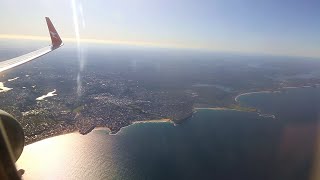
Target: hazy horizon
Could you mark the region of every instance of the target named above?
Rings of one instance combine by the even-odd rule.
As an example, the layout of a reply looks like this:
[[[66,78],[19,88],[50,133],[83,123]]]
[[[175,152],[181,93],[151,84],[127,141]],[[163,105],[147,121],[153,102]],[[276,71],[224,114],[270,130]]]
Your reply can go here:
[[[117,1],[113,0],[105,1],[98,0],[88,1],[72,0],[68,1],[60,0],[56,1],[48,0],[36,2],[30,1],[2,0],[0,6],[2,27],[0,31],[0,39],[31,39],[44,40],[48,39],[44,17],[49,15],[61,36],[65,42],[73,41],[109,44],[122,44],[163,47],[200,49],[212,51],[235,52],[292,56],[320,57],[320,22],[316,20],[320,15],[320,3],[316,1],[288,0],[283,1],[269,0],[256,1],[252,0],[239,1],[233,0],[226,1],[220,0],[211,1],[207,0],[198,1],[192,0],[183,1],[179,0],[172,1],[166,0],[130,0]]]

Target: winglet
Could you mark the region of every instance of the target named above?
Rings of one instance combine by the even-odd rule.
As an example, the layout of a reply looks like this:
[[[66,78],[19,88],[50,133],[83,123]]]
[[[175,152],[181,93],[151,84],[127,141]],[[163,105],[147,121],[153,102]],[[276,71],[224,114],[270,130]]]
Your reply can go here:
[[[57,48],[63,45],[62,41],[60,37],[52,23],[50,19],[48,18],[50,17],[46,17],[46,20],[50,35],[52,43],[52,48],[56,49]]]

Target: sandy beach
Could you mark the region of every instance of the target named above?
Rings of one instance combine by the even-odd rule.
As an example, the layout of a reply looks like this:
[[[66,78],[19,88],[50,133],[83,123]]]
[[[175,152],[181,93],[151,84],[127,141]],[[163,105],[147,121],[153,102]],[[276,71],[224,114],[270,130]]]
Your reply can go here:
[[[131,124],[147,123],[161,123],[168,122],[172,122],[171,119],[161,119],[157,120],[153,120],[139,121],[135,121]]]
[[[238,98],[241,96],[253,94],[264,93],[272,93],[272,91],[254,91],[256,92],[252,92],[242,93],[236,96],[234,100],[237,102],[238,102]]]

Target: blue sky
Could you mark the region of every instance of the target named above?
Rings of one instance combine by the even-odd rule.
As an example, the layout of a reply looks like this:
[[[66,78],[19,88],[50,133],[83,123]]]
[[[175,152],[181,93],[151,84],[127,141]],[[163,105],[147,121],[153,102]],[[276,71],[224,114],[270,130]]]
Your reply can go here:
[[[0,19],[1,25],[0,34],[20,35],[47,36],[45,25],[44,16],[50,16],[61,36],[65,38],[75,38],[74,16],[78,20],[80,39],[106,40],[137,43],[142,42],[172,46],[206,49],[217,51],[226,51],[252,53],[261,53],[303,56],[320,57],[320,0],[314,0],[80,0],[46,0],[36,1],[0,0]]]

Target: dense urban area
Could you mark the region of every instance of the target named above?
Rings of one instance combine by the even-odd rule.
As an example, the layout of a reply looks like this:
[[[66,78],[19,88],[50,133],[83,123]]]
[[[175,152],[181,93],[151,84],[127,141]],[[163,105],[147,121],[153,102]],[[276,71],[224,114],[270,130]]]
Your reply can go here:
[[[276,61],[269,61],[267,57],[263,57],[258,61],[254,61],[247,57],[241,61],[226,56],[192,56],[192,54],[177,55],[177,54],[166,55],[150,53],[142,57],[139,53],[135,52],[131,55],[94,53],[88,55],[85,68],[81,70],[77,59],[72,52],[65,52],[65,55],[52,55],[40,60],[19,67],[12,71],[1,74],[2,87],[0,87],[1,108],[14,116],[21,124],[24,130],[27,144],[49,137],[71,132],[78,131],[82,134],[87,134],[96,127],[108,127],[112,133],[117,133],[121,128],[129,125],[136,121],[170,119],[173,123],[178,124],[192,115],[196,108],[226,108],[247,111],[259,111],[250,107],[241,106],[235,99],[239,94],[256,91],[285,91],[285,87],[317,86],[320,82],[318,71],[320,64],[312,59],[302,62],[297,59],[284,58]],[[195,61],[195,57],[202,58]],[[70,58],[69,61],[62,60]]]

